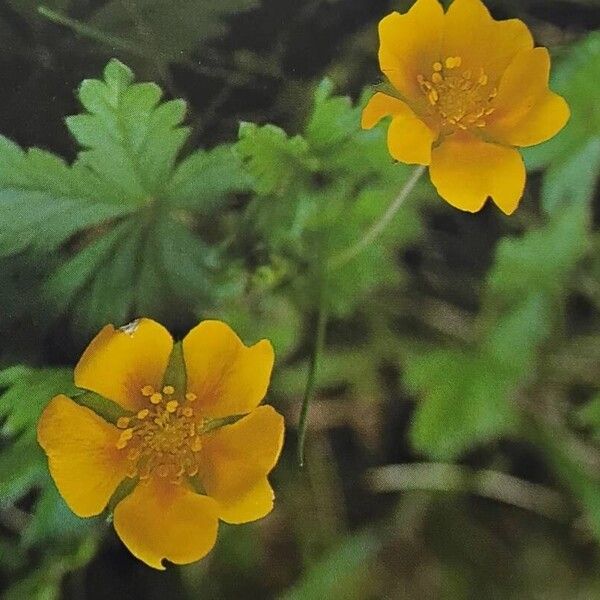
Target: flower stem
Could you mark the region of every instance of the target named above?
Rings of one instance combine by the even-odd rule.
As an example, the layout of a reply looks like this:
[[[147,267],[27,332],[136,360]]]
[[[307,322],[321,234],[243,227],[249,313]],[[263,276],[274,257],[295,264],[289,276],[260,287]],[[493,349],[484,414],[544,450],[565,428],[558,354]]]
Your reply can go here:
[[[300,468],[304,466],[304,448],[308,423],[308,411],[315,392],[317,375],[320,358],[322,354],[324,346],[327,317],[326,303],[324,289],[324,281],[322,281],[320,299],[317,318],[317,322],[314,346],[310,361],[308,375],[300,415],[298,430],[298,438],[297,457]]]
[[[359,241],[355,244],[336,256],[333,256],[329,262],[329,269],[335,269],[339,268],[351,261],[370,245],[374,241],[379,237],[394,217],[409,195],[427,167],[419,165],[414,170],[412,174],[388,208],[378,221],[377,220]]]

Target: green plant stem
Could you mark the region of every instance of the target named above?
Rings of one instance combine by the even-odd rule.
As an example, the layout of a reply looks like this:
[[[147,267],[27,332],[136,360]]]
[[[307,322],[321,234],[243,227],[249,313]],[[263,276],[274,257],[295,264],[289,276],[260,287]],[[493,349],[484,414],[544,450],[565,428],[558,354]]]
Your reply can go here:
[[[321,296],[319,304],[315,337],[315,341],[310,361],[308,375],[300,415],[298,430],[298,441],[297,454],[298,462],[300,467],[304,467],[304,448],[308,423],[308,415],[309,407],[315,392],[319,362],[324,348],[325,334],[327,319],[327,314],[324,287],[325,283],[323,279],[321,282]]]
[[[355,244],[336,256],[332,257],[328,265],[330,269],[336,269],[350,262],[363,251],[382,234],[406,200],[425,171],[426,166],[417,166],[398,194],[378,221],[377,220],[359,241]]]
[[[75,19],[68,17],[45,6],[38,6],[38,13],[50,21],[57,24],[65,26],[71,29],[76,33],[82,36],[110,46],[114,49],[130,53],[134,55],[146,58],[144,53],[137,45],[116,36],[113,36]]]
[[[568,509],[563,497],[557,492],[541,485],[532,483],[504,473],[487,469],[475,470],[459,465],[439,463],[413,463],[407,464],[389,465],[372,469],[368,476],[371,489],[377,492],[394,492],[410,490],[418,490],[469,493],[495,500],[539,514],[551,519],[562,521],[568,516]]]

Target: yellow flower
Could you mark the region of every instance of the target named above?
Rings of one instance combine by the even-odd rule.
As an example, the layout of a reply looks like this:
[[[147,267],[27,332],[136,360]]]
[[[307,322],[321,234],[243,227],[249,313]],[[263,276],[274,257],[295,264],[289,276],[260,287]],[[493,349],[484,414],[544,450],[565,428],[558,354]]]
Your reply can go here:
[[[472,212],[480,210],[489,195],[506,215],[515,210],[523,193],[525,182],[525,168],[521,156],[515,148],[534,145],[552,138],[567,122],[570,112],[565,100],[548,89],[550,59],[547,49],[534,46],[532,36],[524,23],[516,19],[495,21],[480,0],[455,0],[445,14],[438,0],[418,0],[406,14],[392,13],[381,20],[379,27],[380,44],[379,57],[380,68],[395,89],[398,97],[379,92],[371,98],[362,115],[362,128],[372,128],[383,116],[393,116],[388,131],[388,149],[394,158],[403,163],[429,165],[431,179],[441,197],[457,208]]]
[[[119,330],[106,325],[89,345],[75,369],[75,384],[117,403],[125,413],[112,424],[62,394],[52,399],[42,414],[38,427],[38,440],[48,456],[51,475],[70,509],[82,518],[102,513],[120,482],[131,477],[136,487],[114,508],[114,528],[133,555],[156,569],[163,569],[163,558],[182,565],[204,557],[215,544],[219,519],[236,524],[257,520],[272,511],[274,494],[267,479],[281,452],[284,430],[283,419],[271,406],[258,406],[267,391],[274,359],[272,345],[265,339],[247,348],[227,325],[218,321],[204,321],[190,331],[181,344],[186,374],[186,389],[176,389],[175,382],[163,380],[173,348],[173,338],[163,326],[149,319],[141,319]]]

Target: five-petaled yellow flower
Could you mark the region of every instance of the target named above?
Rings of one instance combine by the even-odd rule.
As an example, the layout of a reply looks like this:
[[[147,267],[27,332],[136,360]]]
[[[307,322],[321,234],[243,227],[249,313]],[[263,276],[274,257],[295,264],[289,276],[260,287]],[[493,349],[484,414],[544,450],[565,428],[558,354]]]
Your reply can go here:
[[[535,47],[527,26],[518,19],[495,21],[480,0],[454,0],[446,14],[437,0],[418,0],[406,14],[391,13],[379,23],[380,46],[379,55],[380,68],[395,89],[398,97],[379,92],[372,97],[362,113],[362,127],[371,129],[383,116],[393,116],[388,132],[388,148],[394,158],[403,163],[429,165],[431,179],[441,197],[457,208],[472,212],[480,210],[489,195],[506,215],[515,210],[523,193],[525,182],[525,168],[521,156],[515,148],[535,145],[552,137],[566,124],[570,114],[566,101],[548,89],[550,58],[546,48]]]
[[[277,463],[283,441],[283,418],[270,406],[258,406],[267,391],[274,359],[272,345],[265,339],[248,348],[224,322],[204,321],[190,331],[181,343],[186,375],[186,389],[178,389],[164,377],[173,349],[173,338],[163,326],[145,317],[119,330],[108,324],[88,346],[75,370],[75,385],[96,393],[120,406],[125,413],[112,424],[62,394],[53,398],[42,414],[38,427],[38,439],[48,456],[51,475],[67,504],[78,516],[87,517],[102,513],[120,482],[130,477],[136,485],[114,508],[114,528],[131,553],[152,567],[163,570],[162,559],[181,564],[195,561],[206,555],[215,544],[219,519],[236,524],[257,520],[272,511],[274,495],[266,476]]]

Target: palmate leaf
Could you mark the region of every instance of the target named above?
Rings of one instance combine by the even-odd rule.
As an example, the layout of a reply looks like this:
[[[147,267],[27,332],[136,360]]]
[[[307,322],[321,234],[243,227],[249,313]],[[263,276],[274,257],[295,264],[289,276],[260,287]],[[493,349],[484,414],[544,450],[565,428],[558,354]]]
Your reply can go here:
[[[228,145],[208,151],[199,150],[178,163],[178,156],[189,130],[182,125],[186,107],[182,100],[161,101],[162,90],[153,83],[134,83],[132,71],[115,59],[108,63],[102,80],[84,80],[78,94],[86,112],[66,118],[69,129],[82,148],[72,166],[48,152],[35,149],[25,152],[5,138],[0,138],[0,257],[59,251],[62,262],[44,284],[44,299],[50,302],[56,317],[70,312],[83,338],[108,321],[121,323],[141,314],[157,317],[180,307],[179,314],[193,312],[196,306],[211,297],[210,271],[215,265],[215,251],[208,248],[193,231],[199,219],[211,219],[227,198],[248,188],[249,180],[239,160]]]

